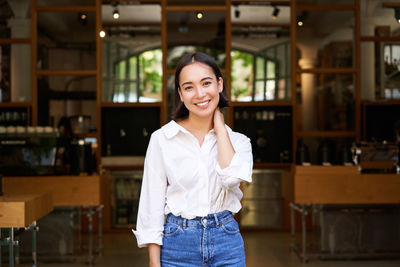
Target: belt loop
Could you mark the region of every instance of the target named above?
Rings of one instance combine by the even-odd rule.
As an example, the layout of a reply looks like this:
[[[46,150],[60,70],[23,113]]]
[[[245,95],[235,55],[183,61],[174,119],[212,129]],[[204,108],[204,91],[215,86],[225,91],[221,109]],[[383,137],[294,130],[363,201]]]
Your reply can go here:
[[[187,219],[183,219],[183,223],[182,224],[184,230],[187,226]]]
[[[214,215],[215,223],[216,223],[216,227],[217,227],[221,226],[219,224],[218,217],[216,213],[212,214]]]

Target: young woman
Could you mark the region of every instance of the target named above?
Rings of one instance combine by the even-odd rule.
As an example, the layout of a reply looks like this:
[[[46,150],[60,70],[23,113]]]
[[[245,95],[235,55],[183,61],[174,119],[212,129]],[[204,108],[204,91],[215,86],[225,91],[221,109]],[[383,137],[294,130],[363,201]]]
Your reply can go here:
[[[178,62],[175,75],[175,92],[178,103],[173,120],[152,134],[146,155],[136,230],[134,231],[139,247],[148,246],[150,267],[161,266],[165,267],[180,266],[184,267],[213,266],[245,266],[244,244],[237,224],[232,215],[241,209],[240,199],[243,195],[239,187],[241,181],[251,182],[253,160],[251,146],[249,138],[230,129],[224,122],[224,116],[219,109],[229,105],[224,94],[225,87],[221,72],[214,60],[206,54],[198,52],[186,55]]]

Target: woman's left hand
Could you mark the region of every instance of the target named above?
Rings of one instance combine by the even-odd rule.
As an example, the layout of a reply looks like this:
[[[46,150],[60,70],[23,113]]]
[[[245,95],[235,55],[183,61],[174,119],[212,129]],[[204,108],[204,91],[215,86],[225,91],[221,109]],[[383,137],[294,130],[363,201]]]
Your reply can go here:
[[[218,131],[226,129],[225,127],[224,116],[220,111],[221,110],[217,107],[214,113],[214,118],[213,118],[214,126],[214,130],[218,135]]]
[[[235,153],[235,151],[230,140],[230,138],[226,126],[225,128],[224,115],[221,113],[219,108],[217,108],[214,113],[214,130],[217,137],[218,155],[218,162],[221,168],[222,169],[226,168],[230,163]]]

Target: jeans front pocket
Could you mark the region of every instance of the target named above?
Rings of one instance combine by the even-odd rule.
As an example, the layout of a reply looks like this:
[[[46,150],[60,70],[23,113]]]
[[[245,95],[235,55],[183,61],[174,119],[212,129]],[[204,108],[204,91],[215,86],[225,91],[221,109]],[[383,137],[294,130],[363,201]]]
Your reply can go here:
[[[179,225],[172,223],[167,222],[164,227],[164,237],[172,237],[177,235],[178,234],[183,232],[183,230],[180,225]]]
[[[240,232],[239,226],[236,220],[232,219],[226,223],[222,224],[221,228],[227,233],[230,234],[236,234]]]

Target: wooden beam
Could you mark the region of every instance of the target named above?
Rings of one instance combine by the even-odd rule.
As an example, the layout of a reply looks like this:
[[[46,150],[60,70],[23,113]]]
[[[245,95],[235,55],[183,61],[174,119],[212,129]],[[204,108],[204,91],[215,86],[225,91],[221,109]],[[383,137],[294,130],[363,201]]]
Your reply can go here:
[[[124,5],[125,4],[132,5],[149,4],[161,4],[161,0],[134,0],[136,1],[128,0],[102,0],[102,3],[105,4],[112,4],[116,3]],[[132,3],[133,2],[135,3]]]
[[[96,124],[97,131],[96,132],[96,136],[99,144],[96,151],[96,162],[101,163],[102,147],[101,142],[102,144],[102,122],[101,117],[102,119],[102,114],[101,105],[103,92],[102,91],[102,39],[99,34],[102,29],[102,0],[96,0],[96,28],[95,32],[96,36],[95,35],[96,41],[96,113],[97,117]],[[96,169],[100,174],[100,169],[101,164],[97,164]]]
[[[254,163],[253,168],[256,169],[289,169],[291,168],[293,164],[289,162],[287,163],[275,163],[268,162],[264,163]]]
[[[376,106],[393,106],[400,105],[400,100],[385,100],[375,101],[365,100],[367,101],[362,101],[362,105],[363,104],[367,106],[371,106],[369,105]]]
[[[116,107],[114,108],[123,107],[162,107],[164,104],[160,102],[148,103],[124,103],[106,102],[102,102],[101,105],[102,109],[104,107]]]
[[[355,11],[354,39],[355,40],[354,47],[354,59],[356,72],[355,73],[355,118],[356,143],[361,141],[361,42],[360,38],[361,34],[361,28],[360,21],[361,23],[360,12],[360,0],[355,0],[354,4],[356,8]]]
[[[129,22],[123,21],[125,22],[103,22],[102,25],[104,27],[110,27],[127,26],[161,26],[161,22]]]
[[[214,5],[216,6],[210,5],[194,5],[180,6],[176,5],[178,6],[165,6],[165,10],[168,11],[225,11],[226,7],[223,5]]]
[[[168,101],[175,101],[175,90],[172,96],[172,100],[168,99],[168,90],[167,86],[168,80],[168,75],[175,75],[175,70],[172,74],[167,72],[168,44],[168,38],[167,33],[168,29],[167,12],[166,7],[167,9],[167,0],[161,0],[161,32],[162,54],[162,68],[163,72],[162,81],[163,81],[162,86],[162,105],[160,111],[160,124],[163,125],[168,122]]]
[[[29,108],[31,106],[31,102],[0,102],[0,108],[18,107],[19,107],[23,108],[21,107]]]
[[[174,75],[175,73],[175,69],[167,69],[166,68],[165,73],[169,75]],[[220,66],[220,69],[221,73],[225,76],[227,72],[227,69],[225,68],[221,68]]]
[[[334,11],[351,10],[355,10],[355,6],[353,5],[297,5],[296,7],[296,11]]]
[[[290,28],[291,24],[281,23],[242,23],[234,22],[230,24],[232,24],[232,27],[238,26],[241,27],[275,27]]]
[[[91,75],[96,76],[98,71],[97,69],[93,69],[73,70],[59,70],[43,69],[39,70],[39,68],[36,72],[37,75],[40,76],[49,76],[53,75],[64,76],[82,76]]]
[[[261,0],[257,1],[251,0],[232,0],[231,3],[231,5],[257,5],[257,6],[261,5],[265,5],[286,6],[290,6],[290,5],[292,1],[288,0],[289,1],[265,1]]]
[[[357,132],[355,131],[298,131],[297,135],[300,137],[343,137],[355,137],[357,136]]]
[[[32,126],[37,126],[38,122],[38,103],[37,72],[37,15],[37,0],[31,0],[31,29],[30,27],[31,33],[31,91],[32,97],[31,95],[32,111],[31,120]]]
[[[361,36],[360,39],[362,41],[383,42],[400,42],[400,36]]]
[[[31,39],[29,38],[0,38],[0,45],[4,45],[19,44],[31,44]]]
[[[232,38],[232,33],[231,10],[231,0],[226,0],[225,4],[225,58],[226,56],[225,64],[225,68],[226,72],[223,74],[225,78],[224,84],[225,82],[226,91],[225,93],[228,99],[228,103],[231,99],[231,60]],[[226,124],[233,128],[234,128],[234,112],[233,108],[228,108],[226,111]]]
[[[78,12],[96,12],[96,7],[94,4],[93,6],[87,5],[74,6],[70,5],[62,5],[58,6],[37,6],[36,9],[37,12],[55,12],[59,13]]]
[[[296,73],[307,73],[326,74],[331,74],[329,73],[335,74],[339,74],[356,73],[358,69],[354,68],[310,68],[308,69],[297,69]]]
[[[237,101],[231,102],[231,106],[236,107],[258,106],[286,106],[291,107],[292,105],[292,104],[291,100],[273,100],[269,101],[259,101],[243,102],[239,102]]]
[[[296,163],[297,140],[298,136],[297,135],[297,122],[302,119],[297,112],[295,112],[297,100],[297,87],[296,80],[297,72],[296,74],[297,64],[297,41],[296,37],[297,25],[296,16],[297,18],[296,9],[296,1],[291,1],[290,12],[290,18],[291,16],[290,25],[290,82],[291,94],[292,116],[292,162]],[[293,184],[289,185],[293,188]]]
[[[383,2],[382,5],[383,8],[391,8],[400,7],[400,2]]]

